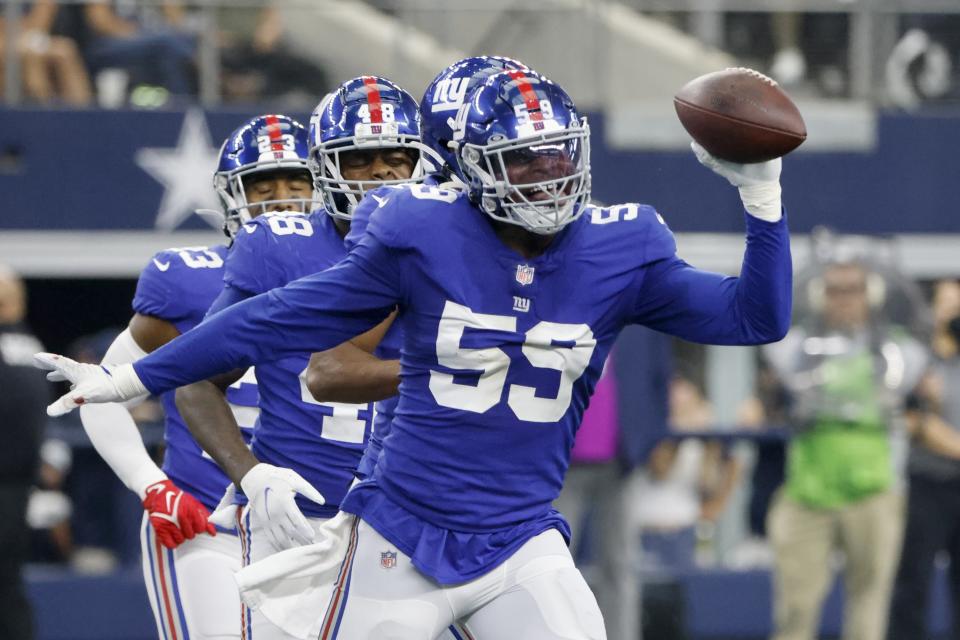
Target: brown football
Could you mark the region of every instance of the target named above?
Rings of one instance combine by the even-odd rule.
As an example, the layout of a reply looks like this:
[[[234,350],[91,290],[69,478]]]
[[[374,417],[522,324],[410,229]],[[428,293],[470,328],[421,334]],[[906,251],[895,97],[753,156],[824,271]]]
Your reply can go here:
[[[806,125],[797,107],[775,81],[754,70],[743,68],[730,68],[696,78],[681,88],[674,98],[674,105],[679,119],[691,137],[712,154],[723,159],[740,163],[756,163],[782,156],[797,148],[806,138]]]

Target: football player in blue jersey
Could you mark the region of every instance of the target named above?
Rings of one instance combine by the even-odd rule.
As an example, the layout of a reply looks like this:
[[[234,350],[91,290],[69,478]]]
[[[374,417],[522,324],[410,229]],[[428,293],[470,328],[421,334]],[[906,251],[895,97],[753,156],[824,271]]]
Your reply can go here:
[[[144,501],[145,514],[141,536],[144,575],[160,638],[238,638],[240,603],[231,573],[239,568],[240,541],[231,527],[215,537],[215,526],[207,521],[208,511],[217,504],[229,480],[192,439],[174,405],[172,392],[160,396],[165,412],[166,453],[162,470],[151,460],[127,408],[141,397],[122,404],[89,405],[81,411],[81,420],[93,444],[121,480]],[[224,142],[214,180],[228,234],[232,238],[242,220],[249,220],[265,211],[305,210],[313,192],[307,167],[306,131],[300,124],[282,115],[265,115],[245,123]],[[139,276],[130,324],[112,344],[104,358],[106,364],[133,362],[199,323],[221,287],[227,246],[171,248],[157,253]],[[231,409],[246,434],[253,426],[257,411],[257,394],[253,375],[244,375],[228,392]]]
[[[386,398],[376,403],[373,430],[356,474],[363,479],[368,476],[377,460],[382,440],[389,432],[390,424],[398,399],[400,346],[402,342],[402,328],[391,324],[378,344],[373,345],[368,336],[354,339],[327,351],[313,355],[306,377],[307,387],[317,401],[336,401],[345,402]],[[433,153],[431,171],[423,183],[452,189],[462,187],[463,183],[457,176],[455,155],[448,145],[452,141],[454,117],[468,94],[491,75],[507,70],[530,70],[523,62],[500,56],[476,56],[459,60],[441,71],[427,87],[419,104],[421,140]],[[363,237],[370,216],[389,195],[391,187],[382,187],[374,191],[354,209],[345,242],[349,251]]]
[[[348,489],[370,433],[373,410],[371,403],[316,402],[301,381],[307,371],[310,354],[309,350],[257,368],[261,411],[249,452],[244,447],[223,400],[221,389],[231,378],[203,381],[179,390],[177,404],[200,443],[219,462],[243,492],[236,497],[239,504],[250,503],[239,520],[246,564],[261,560],[294,545],[311,542],[315,530],[338,512],[339,504]],[[422,178],[418,104],[409,94],[388,79],[364,75],[346,82],[322,100],[310,119],[310,157],[316,191],[324,206],[306,215],[269,214],[242,226],[226,263],[223,290],[211,307],[212,313],[296,279],[331,267],[346,256],[345,240],[353,210],[368,189],[404,183]],[[244,610],[244,622],[251,638],[289,637],[261,617]],[[385,327],[360,340],[379,341]]]
[[[97,367],[42,353],[37,363],[74,382],[75,387],[47,409],[54,416],[86,403],[123,400],[149,391],[162,391],[233,368],[309,350],[329,349],[376,326],[397,308],[402,330],[400,401],[372,475],[352,488],[340,507],[355,516],[342,566],[323,618],[315,625],[319,638],[429,638],[456,620],[465,620],[479,639],[604,639],[603,617],[567,549],[568,525],[551,506],[560,491],[576,429],[612,344],[622,327],[634,322],[693,341],[721,344],[756,344],[780,340],[789,327],[792,276],[788,232],[780,201],[780,159],[748,166],[721,161],[695,147],[698,160],[738,187],[746,213],[747,244],[739,278],[696,270],[677,256],[673,235],[653,207],[632,203],[603,208],[590,205],[589,130],[568,95],[557,85],[533,72],[509,71],[491,77],[469,96],[455,118],[456,158],[465,193],[419,184],[393,191],[370,218],[366,234],[341,264],[234,306],[132,365]]]

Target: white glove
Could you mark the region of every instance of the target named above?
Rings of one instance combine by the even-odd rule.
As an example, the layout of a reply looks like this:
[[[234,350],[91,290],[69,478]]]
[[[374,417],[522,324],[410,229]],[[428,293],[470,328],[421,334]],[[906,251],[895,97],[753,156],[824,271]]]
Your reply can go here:
[[[226,489],[224,494],[213,512],[207,520],[215,525],[228,530],[232,529],[237,525],[236,516],[238,508],[235,503],[236,489],[235,485],[231,482]]]
[[[81,363],[59,355],[47,353],[36,353],[34,357],[34,365],[38,368],[50,371],[47,375],[47,379],[53,381],[68,381],[72,383],[70,391],[48,406],[47,414],[54,417],[68,413],[78,406],[89,403],[123,402],[149,393],[138,377],[131,364],[113,365],[98,365]]]
[[[247,497],[257,523],[264,528],[270,541],[279,549],[285,549],[314,542],[315,532],[295,503],[295,497],[298,493],[310,500],[321,505],[325,504],[325,498],[301,476],[292,470],[263,463],[259,463],[247,472],[241,481],[241,487]]]
[[[760,163],[740,164],[718,159],[696,142],[692,142],[691,146],[699,162],[727,180],[734,186],[738,188],[744,207],[749,214],[769,222],[779,221],[782,216],[781,199],[781,189],[779,181],[782,164],[779,158]]]

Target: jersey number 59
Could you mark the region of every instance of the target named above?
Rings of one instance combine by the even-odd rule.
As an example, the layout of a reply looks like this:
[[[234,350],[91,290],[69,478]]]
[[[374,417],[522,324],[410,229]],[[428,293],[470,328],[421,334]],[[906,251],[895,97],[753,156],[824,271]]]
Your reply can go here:
[[[439,365],[455,370],[480,371],[480,376],[476,385],[457,383],[453,374],[434,370],[430,372],[429,388],[437,403],[441,406],[479,413],[485,412],[501,402],[511,358],[499,347],[473,348],[460,347],[465,328],[506,332],[516,332],[516,317],[477,313],[465,306],[447,300],[439,325],[436,348]],[[507,395],[507,405],[519,419],[531,422],[556,422],[564,416],[571,402],[573,385],[588,366],[596,344],[592,331],[586,324],[570,324],[541,321],[526,332],[522,348],[523,355],[533,367],[560,371],[560,380],[556,397],[539,397],[535,387],[511,383]]]

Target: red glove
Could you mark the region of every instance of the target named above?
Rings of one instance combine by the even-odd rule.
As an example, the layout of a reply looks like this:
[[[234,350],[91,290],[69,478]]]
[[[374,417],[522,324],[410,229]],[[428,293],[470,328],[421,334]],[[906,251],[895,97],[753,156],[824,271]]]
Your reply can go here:
[[[197,534],[205,531],[211,535],[217,534],[214,525],[208,521],[209,511],[191,495],[178,487],[168,479],[152,484],[146,488],[143,505],[149,516],[149,520],[155,531],[158,540],[169,549],[175,548],[185,540],[194,538]]]

